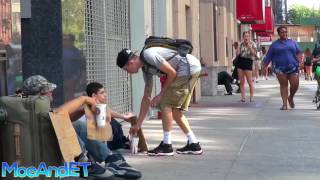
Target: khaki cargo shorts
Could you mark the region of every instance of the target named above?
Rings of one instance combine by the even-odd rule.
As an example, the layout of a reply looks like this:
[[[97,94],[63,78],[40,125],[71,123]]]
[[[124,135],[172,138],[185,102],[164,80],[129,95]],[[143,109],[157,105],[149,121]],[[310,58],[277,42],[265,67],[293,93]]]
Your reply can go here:
[[[176,108],[180,109],[184,111],[187,111],[192,97],[193,90],[197,81],[199,77],[200,72],[194,74],[190,77],[191,76],[186,76],[176,77],[175,81],[169,86],[166,92],[161,100],[158,105],[161,110],[165,107],[169,107]]]

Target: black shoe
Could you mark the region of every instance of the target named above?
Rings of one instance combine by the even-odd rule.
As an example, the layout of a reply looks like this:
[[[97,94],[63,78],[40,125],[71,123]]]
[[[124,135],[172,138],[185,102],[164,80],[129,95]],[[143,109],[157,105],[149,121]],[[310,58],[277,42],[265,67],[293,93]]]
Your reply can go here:
[[[141,172],[133,168],[129,168],[121,167],[117,165],[114,163],[109,163],[106,165],[106,169],[110,170],[114,175],[115,176],[120,178],[131,179],[138,179],[142,177],[142,176]]]
[[[171,144],[166,144],[162,142],[164,141],[161,141],[160,145],[154,149],[149,151],[148,150],[148,155],[153,156],[173,156],[174,154],[173,149]]]
[[[199,143],[200,142],[196,143],[191,143],[190,145],[188,140],[186,147],[185,145],[183,148],[176,149],[178,150],[175,151],[179,154],[186,154],[201,155],[203,152]]]
[[[232,92],[227,92],[229,93],[225,93],[224,95],[232,95]]]
[[[108,169],[104,168],[97,164],[93,164],[89,166],[88,167],[88,179],[107,179],[105,180],[113,178],[114,176],[113,172],[112,172]]]
[[[117,165],[118,166],[125,168],[132,168],[126,161],[122,155],[118,153],[113,153],[113,154],[108,156],[105,161],[107,167],[109,163],[112,163]]]

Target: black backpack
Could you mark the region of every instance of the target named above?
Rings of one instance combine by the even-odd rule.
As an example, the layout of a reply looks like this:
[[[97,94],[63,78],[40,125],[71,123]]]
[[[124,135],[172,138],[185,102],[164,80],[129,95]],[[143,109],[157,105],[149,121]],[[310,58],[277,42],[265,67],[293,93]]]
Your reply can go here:
[[[146,49],[153,47],[162,47],[170,49],[177,51],[178,52],[169,58],[165,60],[168,61],[169,61],[177,55],[179,55],[182,57],[186,57],[186,55],[192,53],[193,48],[192,44],[189,40],[183,39],[175,39],[166,37],[150,36],[145,40],[144,46],[140,54],[141,59],[145,62],[144,63],[148,65],[148,67],[142,70],[146,71],[150,71],[148,70],[151,66],[151,69],[155,69],[157,72],[158,75],[164,75],[164,73],[159,70],[156,70],[156,68],[152,65],[147,62],[146,61],[143,55],[143,51]]]
[[[171,49],[177,51],[180,56],[185,57],[187,56],[185,55],[192,53],[193,47],[190,41],[189,41],[185,39],[174,39],[166,37],[149,36],[145,41],[145,43],[142,51],[145,49],[152,47],[163,47]]]

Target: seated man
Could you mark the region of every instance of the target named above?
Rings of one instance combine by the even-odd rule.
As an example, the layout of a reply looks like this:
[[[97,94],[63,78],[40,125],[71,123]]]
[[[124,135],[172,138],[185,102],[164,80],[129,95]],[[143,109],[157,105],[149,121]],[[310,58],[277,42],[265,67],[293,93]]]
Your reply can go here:
[[[91,156],[92,155],[95,160],[99,162],[105,161],[106,165],[110,169],[114,172],[116,176],[118,176],[116,171],[121,170],[121,168],[130,168],[131,166],[126,163],[123,158],[119,152],[113,154],[108,147],[108,144],[93,140],[87,139],[87,131],[85,118],[82,117],[81,119],[73,123],[76,131],[80,138],[84,143],[86,148]],[[93,98],[96,104],[106,104],[107,98],[106,92],[102,84],[96,82],[92,82],[87,85],[86,90],[88,96]],[[108,121],[110,122],[111,117],[114,118],[119,118],[129,122],[129,119],[135,115],[131,113],[125,114],[121,114],[115,111],[113,111],[109,106],[107,109],[110,119]],[[79,109],[82,111],[84,109]]]
[[[113,154],[109,149],[106,143],[87,139],[85,123],[80,123],[76,122],[75,129],[79,138],[80,145],[85,148],[95,161],[101,162],[105,161],[106,165],[106,169],[94,163],[89,170],[89,175],[98,178],[106,178],[111,177],[114,175],[120,177],[127,177],[127,170],[129,169],[131,174],[137,178],[141,177],[141,173],[128,165],[120,154]],[[22,93],[26,95],[35,95],[48,96],[51,101],[53,100],[52,92],[56,87],[56,85],[47,81],[48,80],[39,75],[28,77],[23,83]],[[77,121],[80,117],[84,115],[84,110],[82,106],[86,104],[90,105],[94,110],[95,105],[100,102],[94,97],[82,96],[67,102],[54,110],[55,112],[66,111],[69,113],[71,121]],[[122,116],[124,119],[128,117]],[[105,91],[104,94],[105,97]]]
[[[232,89],[233,91],[231,84],[233,83],[233,79],[231,75],[229,75],[226,71],[222,71],[218,73],[218,85],[224,85],[226,89],[227,93],[224,95],[232,95]]]
[[[108,145],[109,149],[113,150],[124,147],[127,141],[128,141],[126,137],[123,134],[122,128],[120,123],[113,118],[117,118],[122,119],[130,123],[131,119],[135,116],[133,113],[121,114],[115,111],[113,111],[109,106],[108,108],[108,112],[110,115],[111,119],[110,124],[112,125],[113,133],[113,137],[112,141],[108,141]],[[96,99],[96,102],[106,104],[107,102],[107,96],[104,88],[103,85],[97,82],[92,82],[87,85],[86,90],[88,96],[93,98]]]

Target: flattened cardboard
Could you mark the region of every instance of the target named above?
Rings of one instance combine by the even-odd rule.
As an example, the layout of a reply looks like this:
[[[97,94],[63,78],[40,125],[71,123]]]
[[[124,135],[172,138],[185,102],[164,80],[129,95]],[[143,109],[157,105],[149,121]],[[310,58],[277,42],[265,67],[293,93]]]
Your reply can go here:
[[[57,137],[62,156],[66,163],[67,162],[71,162],[75,160],[73,159],[81,154],[81,148],[78,140],[77,135],[71,122],[68,112],[64,112],[54,113],[51,112],[49,113],[52,124]]]
[[[91,109],[86,105],[85,106],[85,114],[87,122],[87,138],[92,140],[105,141],[111,141],[113,137],[112,128],[110,123],[108,122],[107,121],[105,127],[98,127],[95,118],[95,116]],[[108,108],[107,109],[108,111]]]

